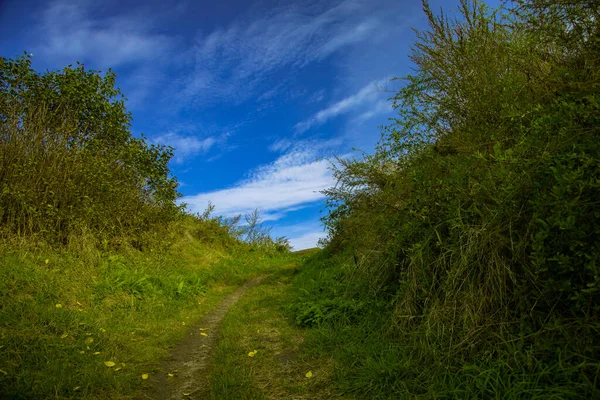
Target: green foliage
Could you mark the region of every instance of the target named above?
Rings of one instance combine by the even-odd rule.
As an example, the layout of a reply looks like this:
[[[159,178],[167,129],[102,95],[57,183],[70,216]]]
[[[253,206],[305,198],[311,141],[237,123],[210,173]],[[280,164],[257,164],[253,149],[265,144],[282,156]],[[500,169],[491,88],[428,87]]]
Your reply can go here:
[[[507,8],[492,11],[481,2],[463,0],[458,18],[434,14],[425,1],[424,8],[431,28],[419,33],[411,57],[417,69],[392,100],[398,115],[383,131],[382,139],[374,154],[355,159],[338,159],[333,170],[339,184],[326,191],[330,212],[325,221],[329,229],[328,250],[342,266],[324,266],[337,272],[316,277],[324,287],[345,281],[344,301],[304,279],[300,284],[314,297],[312,306],[295,310],[299,323],[315,318],[326,322],[332,303],[379,301],[380,318],[349,323],[355,310],[333,307],[335,316],[318,330],[338,332],[358,326],[386,343],[412,373],[383,382],[377,396],[394,398],[411,395],[488,398],[506,394],[510,398],[550,397],[587,398],[597,396],[599,346],[593,342],[600,325],[600,245],[600,158],[600,96],[600,16],[596,2],[520,1]],[[372,385],[348,389],[369,397]],[[407,343],[411,352],[394,343]],[[337,344],[350,351],[341,339]],[[373,344],[373,353],[382,350]]]
[[[176,180],[170,176],[167,165],[173,149],[147,144],[144,138],[134,138],[129,131],[131,116],[126,109],[121,93],[115,86],[115,74],[110,70],[102,77],[99,71],[84,71],[83,66],[39,74],[31,68],[31,61],[26,55],[14,60],[0,57],[0,225],[5,233],[15,233],[19,235],[40,235],[42,239],[58,243],[66,243],[74,236],[86,235],[105,240],[121,236],[130,236],[136,246],[143,246],[142,233],[174,219],[180,212],[174,201],[178,197]]]

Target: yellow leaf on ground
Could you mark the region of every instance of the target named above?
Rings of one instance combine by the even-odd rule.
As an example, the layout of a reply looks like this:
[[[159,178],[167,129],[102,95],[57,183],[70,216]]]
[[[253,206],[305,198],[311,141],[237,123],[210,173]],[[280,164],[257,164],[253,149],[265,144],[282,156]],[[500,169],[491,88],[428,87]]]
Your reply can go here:
[[[77,386],[73,388],[73,391],[79,391],[81,387],[79,386]]]
[[[204,331],[209,329],[208,328],[199,328],[200,331]]]
[[[257,351],[258,350],[255,350],[248,353],[249,358],[250,357],[254,357],[256,355]]]
[[[170,377],[173,377],[175,375],[171,373],[166,374]]]
[[[147,380],[148,378],[148,374],[142,374],[142,378],[143,380]]]
[[[103,363],[108,367],[114,367],[115,365],[116,364],[112,361],[107,361]]]
[[[305,374],[306,378],[312,378],[313,374],[312,375],[312,371],[309,371]]]
[[[202,336],[208,336],[206,333],[202,332],[199,334]]]
[[[61,339],[63,339],[67,337],[68,337],[68,333],[63,333],[65,334],[61,335]]]
[[[50,260],[48,259],[47,258],[44,262],[46,263],[44,264],[48,264]]]
[[[117,371],[121,370],[121,367],[117,367],[119,368],[115,368],[115,371]]]
[[[57,308],[62,308],[63,307],[62,304],[59,303],[54,306]]]
[[[94,355],[98,355],[102,353],[98,351],[93,353]]]

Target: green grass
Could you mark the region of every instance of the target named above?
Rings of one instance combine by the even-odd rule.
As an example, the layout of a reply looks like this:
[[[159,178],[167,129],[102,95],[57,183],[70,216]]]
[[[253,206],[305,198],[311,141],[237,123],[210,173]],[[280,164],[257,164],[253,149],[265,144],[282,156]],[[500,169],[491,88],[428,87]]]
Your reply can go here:
[[[273,274],[258,286],[249,290],[243,298],[230,309],[223,322],[219,344],[214,357],[210,376],[212,390],[211,399],[321,399],[340,398],[332,388],[330,382],[333,371],[333,360],[327,355],[318,356],[301,352],[305,330],[295,325],[288,316],[288,304],[290,297],[290,285],[293,275],[297,272],[296,265],[290,264],[285,268]],[[255,351],[254,357],[250,357],[249,353]],[[312,377],[305,377],[310,370]]]
[[[151,372],[168,352],[168,348],[184,335],[188,326],[201,318],[226,295],[247,280],[275,269],[288,255],[270,257],[259,251],[250,253],[242,247],[226,248],[215,243],[207,244],[184,235],[168,250],[149,250],[145,252],[123,249],[118,252],[57,250],[43,245],[20,244],[13,242],[0,244],[0,392],[4,397],[17,399],[66,398],[104,399],[109,398],[135,398],[146,383],[140,376]],[[111,368],[104,365],[107,360],[117,364]]]
[[[393,299],[368,300],[351,289],[356,289],[344,275],[351,266],[353,261],[340,256],[332,257],[325,252],[313,254],[299,269],[299,273],[292,280],[288,296],[295,322],[308,328],[302,332],[304,339],[299,349],[300,357],[312,359],[327,358],[333,361],[334,368],[329,380],[330,388],[351,398],[362,399],[583,399],[600,398],[599,380],[600,364],[597,359],[589,356],[597,346],[595,339],[600,333],[600,326],[594,321],[554,318],[547,321],[534,336],[515,335],[514,328],[508,324],[501,329],[490,329],[485,343],[472,343],[471,352],[466,352],[438,339],[434,326],[418,325],[402,331],[390,325],[393,315]]]

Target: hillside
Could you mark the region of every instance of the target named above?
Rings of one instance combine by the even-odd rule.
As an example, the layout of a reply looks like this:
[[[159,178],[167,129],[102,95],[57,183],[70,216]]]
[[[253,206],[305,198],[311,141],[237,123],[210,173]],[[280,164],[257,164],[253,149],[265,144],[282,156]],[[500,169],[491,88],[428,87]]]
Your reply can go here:
[[[0,59],[0,398],[134,398],[176,342],[186,335],[187,329],[244,282],[277,268],[291,257],[286,238],[272,239],[261,225],[257,213],[248,216],[246,225],[237,224],[240,218],[228,219],[210,216],[211,207],[204,214],[190,215],[177,202],[177,181],[168,171],[172,149],[148,144],[144,138],[133,137],[129,130],[130,115],[126,110],[112,72],[104,74],[78,67],[40,74],[33,70],[28,56],[14,60]]]
[[[325,253],[315,255],[296,278],[293,317],[298,325],[308,327],[306,353],[333,358],[335,367],[329,383],[350,397],[381,399],[427,398],[582,399],[600,398],[600,346],[597,340],[600,328],[600,201],[600,84],[600,9],[597,1],[579,2],[523,0],[507,3],[504,9],[492,10],[481,2],[461,1],[460,16],[453,18],[424,6],[430,29],[419,32],[411,54],[416,72],[402,79],[403,88],[391,99],[398,116],[382,131],[382,139],[375,152],[356,159],[337,159],[336,186],[327,191],[329,211],[326,221],[329,234]]]

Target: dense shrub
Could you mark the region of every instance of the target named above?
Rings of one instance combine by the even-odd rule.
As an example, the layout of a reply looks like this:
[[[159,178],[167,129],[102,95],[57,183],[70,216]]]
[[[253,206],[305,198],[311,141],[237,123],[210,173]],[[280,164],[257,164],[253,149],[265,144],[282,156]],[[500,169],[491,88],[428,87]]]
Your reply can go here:
[[[115,89],[115,74],[109,70],[103,77],[99,71],[84,71],[83,66],[40,74],[32,69],[30,60],[26,55],[13,60],[0,57],[0,225],[5,231],[23,235],[40,234],[46,241],[65,242],[71,237],[86,233],[100,239],[108,239],[120,236],[139,238],[142,233],[171,220],[181,212],[174,202],[178,196],[176,180],[170,176],[167,164],[172,155],[172,149],[148,144],[145,139],[133,137],[129,129],[131,116],[126,109],[119,89]]]
[[[437,15],[423,2],[430,29],[419,33],[411,55],[416,68],[392,100],[398,115],[385,130],[375,153],[355,160],[341,159],[334,165],[338,184],[326,192],[330,211],[325,221],[329,229],[328,251],[347,256],[343,270],[350,284],[345,296],[354,298],[387,299],[389,306],[380,311],[390,315],[382,329],[413,349],[409,357],[419,361],[404,367],[430,371],[418,379],[434,380],[488,399],[506,391],[518,397],[534,393],[552,393],[560,385],[568,398],[597,395],[600,347],[593,341],[600,325],[600,200],[600,10],[598,2],[571,2],[526,0],[508,3],[507,7],[493,12],[479,1],[461,1],[459,18]],[[523,392],[519,392],[507,369],[519,371]],[[474,384],[484,374],[506,380],[497,388],[494,379]],[[552,371],[557,383],[550,383],[543,371]]]

